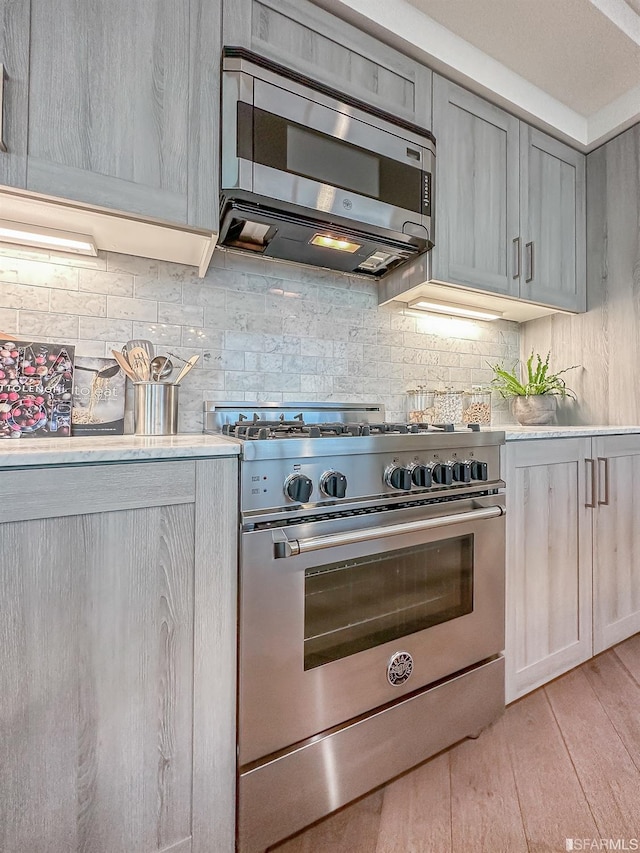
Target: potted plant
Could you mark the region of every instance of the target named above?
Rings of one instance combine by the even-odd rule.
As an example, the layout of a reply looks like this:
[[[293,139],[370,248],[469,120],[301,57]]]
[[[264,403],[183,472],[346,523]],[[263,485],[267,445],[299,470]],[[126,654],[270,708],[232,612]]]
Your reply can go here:
[[[572,366],[555,373],[549,373],[549,352],[543,362],[540,355],[532,352],[520,377],[516,371],[517,363],[511,371],[507,370],[501,365],[490,365],[495,374],[491,384],[504,398],[511,400],[511,412],[521,425],[538,425],[549,424],[555,421],[557,397],[576,400],[576,395],[566,384],[561,375],[578,366]]]

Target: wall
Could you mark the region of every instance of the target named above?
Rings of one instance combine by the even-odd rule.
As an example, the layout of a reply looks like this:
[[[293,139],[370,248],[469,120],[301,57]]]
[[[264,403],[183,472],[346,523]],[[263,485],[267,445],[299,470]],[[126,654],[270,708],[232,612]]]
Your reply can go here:
[[[640,362],[640,125],[636,125],[587,157],[587,313],[573,317],[556,315],[523,325],[522,348],[525,353],[533,348],[540,352],[552,351],[555,368],[577,363],[581,368],[567,375],[567,380],[578,396],[578,405],[564,408],[564,423],[625,425],[640,423],[640,394],[638,390],[638,366]]]
[[[202,427],[202,401],[208,399],[280,401],[317,400],[383,401],[388,420],[405,419],[403,391],[415,384],[463,389],[492,379],[487,364],[502,361],[511,365],[519,356],[519,326],[508,322],[472,322],[443,317],[410,315],[397,305],[378,307],[375,283],[314,269],[216,250],[207,278],[199,280],[194,268],[116,254],[101,254],[96,260],[16,251],[0,255],[0,331],[22,338],[75,343],[77,356],[105,356],[131,338],[151,339],[159,352],[173,351],[184,358],[198,352],[202,359],[181,387],[180,430],[198,432]],[[494,423],[513,422],[503,403],[497,399]]]

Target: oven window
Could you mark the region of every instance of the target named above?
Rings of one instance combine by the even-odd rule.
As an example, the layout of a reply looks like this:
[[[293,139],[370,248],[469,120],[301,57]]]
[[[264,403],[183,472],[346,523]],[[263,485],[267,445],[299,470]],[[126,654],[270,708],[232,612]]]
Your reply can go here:
[[[377,555],[310,568],[305,571],[305,618],[304,665],[307,670],[473,612],[473,534],[432,543]]]

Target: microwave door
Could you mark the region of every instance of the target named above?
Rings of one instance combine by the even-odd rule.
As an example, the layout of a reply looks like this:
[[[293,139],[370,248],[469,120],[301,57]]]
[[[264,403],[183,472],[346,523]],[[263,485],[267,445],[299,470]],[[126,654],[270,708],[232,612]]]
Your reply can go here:
[[[416,139],[416,146],[420,158],[415,160],[415,152],[407,154],[408,139],[411,135],[408,131],[406,137],[374,125],[355,115],[355,108],[336,103],[332,108],[259,79],[254,80],[254,106],[302,127],[328,135],[337,141],[343,141],[367,152],[397,160],[419,170],[423,167],[424,150]]]
[[[422,225],[422,162],[430,153],[407,145],[406,140],[371,126],[346,113],[336,111],[256,79],[252,120],[253,142],[253,192],[258,195],[317,211],[325,218],[328,214],[400,232],[407,221]]]

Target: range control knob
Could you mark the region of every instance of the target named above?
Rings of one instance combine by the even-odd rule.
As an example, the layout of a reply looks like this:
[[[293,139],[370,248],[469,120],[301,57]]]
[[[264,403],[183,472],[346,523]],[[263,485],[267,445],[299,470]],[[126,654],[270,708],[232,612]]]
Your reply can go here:
[[[334,471],[329,471],[322,474],[319,485],[322,492],[329,497],[336,498],[344,498],[346,494],[347,480],[346,476],[340,472]]]
[[[453,471],[452,464],[448,463],[435,463],[432,469],[432,478],[434,483],[441,485],[451,485],[453,481]]]
[[[420,488],[427,488],[431,487],[432,483],[431,468],[425,465],[418,463],[410,463],[409,468],[411,476],[414,485]]]
[[[406,468],[396,465],[389,465],[385,471],[384,480],[391,488],[403,491],[407,491],[411,489],[412,479],[410,471]]]
[[[453,465],[453,477],[456,482],[467,483],[471,483],[471,462],[467,459],[462,461],[456,461]]]
[[[471,475],[472,479],[480,481],[488,481],[488,468],[487,463],[482,461],[475,460],[471,462]]]
[[[313,485],[311,479],[304,475],[300,474],[291,474],[286,479],[284,485],[284,493],[290,500],[299,503],[304,503],[308,502],[313,490]]]

